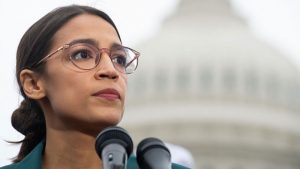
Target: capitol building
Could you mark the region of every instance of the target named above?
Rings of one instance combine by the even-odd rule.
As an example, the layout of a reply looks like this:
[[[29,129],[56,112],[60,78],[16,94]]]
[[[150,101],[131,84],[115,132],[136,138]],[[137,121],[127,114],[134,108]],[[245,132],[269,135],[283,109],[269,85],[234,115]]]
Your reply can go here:
[[[124,120],[121,124],[130,132],[136,144],[145,137],[157,137],[164,141],[184,148],[191,153],[194,163],[192,167],[196,169],[300,169],[300,71],[287,57],[271,46],[258,38],[253,34],[245,21],[234,12],[229,0],[181,0],[176,11],[165,22],[158,33],[136,47],[142,53],[138,69],[134,74],[129,76],[127,104]],[[179,156],[181,154],[171,154]]]

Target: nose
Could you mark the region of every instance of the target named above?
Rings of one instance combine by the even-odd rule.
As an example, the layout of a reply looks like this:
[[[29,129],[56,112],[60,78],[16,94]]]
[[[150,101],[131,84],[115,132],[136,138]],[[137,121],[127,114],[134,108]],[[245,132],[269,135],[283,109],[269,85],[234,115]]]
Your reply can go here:
[[[108,79],[117,80],[119,77],[119,75],[112,62],[111,59],[108,54],[104,53],[102,53],[102,55],[100,59],[100,61],[96,68],[95,78],[98,79]]]

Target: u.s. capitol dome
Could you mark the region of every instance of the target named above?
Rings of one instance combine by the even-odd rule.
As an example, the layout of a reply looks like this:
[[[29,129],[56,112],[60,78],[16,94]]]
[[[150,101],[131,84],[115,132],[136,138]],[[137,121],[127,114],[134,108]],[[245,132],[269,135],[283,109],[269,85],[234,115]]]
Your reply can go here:
[[[282,54],[254,36],[244,21],[233,13],[229,1],[225,0],[182,0],[175,14],[165,22],[158,34],[137,47],[142,54],[137,72],[129,77],[127,105],[123,123],[132,135],[136,143],[146,137],[157,137],[167,142],[183,146],[192,153],[195,163],[195,168],[208,169],[300,169],[300,88],[299,69]]]

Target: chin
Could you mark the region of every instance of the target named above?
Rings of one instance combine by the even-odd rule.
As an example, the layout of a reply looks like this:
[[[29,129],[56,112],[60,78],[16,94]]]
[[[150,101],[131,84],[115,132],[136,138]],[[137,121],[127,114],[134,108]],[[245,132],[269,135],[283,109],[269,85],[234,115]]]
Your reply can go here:
[[[119,124],[122,119],[120,116],[118,117],[111,117],[103,119],[99,119],[99,123],[101,123],[109,125],[115,125]]]
[[[115,112],[105,112],[107,113],[103,114],[102,115],[97,117],[97,121],[100,123],[105,124],[109,126],[114,126],[118,124],[122,119],[122,117],[123,113],[117,112],[119,113]]]
[[[107,109],[99,109],[95,111],[96,110],[92,110],[88,111],[91,112],[87,117],[86,121],[95,127],[96,125],[98,128],[102,128],[110,126],[115,126],[119,124],[122,119],[123,115],[123,109],[117,108],[109,108]]]

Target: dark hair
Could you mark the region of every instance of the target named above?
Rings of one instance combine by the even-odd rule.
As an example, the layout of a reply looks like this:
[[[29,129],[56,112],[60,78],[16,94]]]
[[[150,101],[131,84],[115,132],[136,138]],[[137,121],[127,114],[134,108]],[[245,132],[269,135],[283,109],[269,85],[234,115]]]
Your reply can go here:
[[[52,44],[54,34],[67,22],[74,17],[85,13],[95,15],[101,17],[113,26],[121,40],[119,33],[114,23],[108,15],[101,11],[92,7],[76,5],[71,5],[58,8],[50,12],[31,26],[23,36],[18,46],[16,58],[16,76],[20,91],[24,99],[18,109],[13,112],[11,120],[12,126],[26,137],[23,140],[16,143],[22,143],[20,150],[17,156],[13,161],[14,163],[21,161],[39,142],[45,138],[46,132],[46,128],[44,115],[38,103],[34,100],[28,98],[23,91],[19,77],[21,71],[26,68],[41,73],[43,70],[43,66],[34,67],[35,64],[41,60],[45,56]]]

